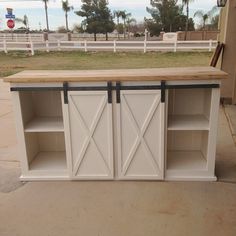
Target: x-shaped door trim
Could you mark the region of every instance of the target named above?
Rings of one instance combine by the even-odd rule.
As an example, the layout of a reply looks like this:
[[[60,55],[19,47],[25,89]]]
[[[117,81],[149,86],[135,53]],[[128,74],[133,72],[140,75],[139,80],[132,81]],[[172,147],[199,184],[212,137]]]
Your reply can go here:
[[[139,146],[142,145],[147,155],[151,161],[153,166],[155,169],[158,174],[160,171],[159,166],[154,157],[150,149],[145,140],[144,135],[149,125],[152,120],[157,108],[160,104],[161,100],[160,95],[156,95],[156,97],[152,104],[149,112],[141,128],[139,126],[136,121],[132,112],[126,100],[125,95],[126,94],[122,94],[122,105],[123,105],[127,115],[133,127],[137,134],[137,136],[133,145],[129,153],[128,157],[123,166],[122,170],[122,174],[125,176],[130,166],[130,165],[134,158]]]
[[[78,155],[78,159],[75,163],[73,170],[73,174],[75,177],[78,172],[83,159],[86,152],[90,143],[91,142],[96,148],[106,167],[108,171],[108,175],[111,175],[111,171],[101,151],[98,146],[93,137],[95,131],[100,120],[104,110],[107,104],[107,98],[104,94],[104,96],[98,107],[99,107],[96,114],[94,119],[90,128],[87,126],[83,118],[74,101],[72,97],[71,96],[69,97],[70,103],[70,104],[74,104],[72,106],[77,115],[76,116],[78,120],[82,126],[86,134],[86,137],[82,147],[81,150]]]

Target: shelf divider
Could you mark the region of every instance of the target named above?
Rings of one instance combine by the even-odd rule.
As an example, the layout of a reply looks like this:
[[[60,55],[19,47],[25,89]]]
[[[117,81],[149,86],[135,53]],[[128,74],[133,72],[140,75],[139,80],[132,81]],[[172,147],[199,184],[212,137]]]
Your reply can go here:
[[[209,130],[209,120],[203,115],[169,115],[168,120],[168,130],[176,131],[181,130],[204,130]]]
[[[25,132],[64,132],[63,120],[62,117],[36,117],[28,123],[25,127]]]

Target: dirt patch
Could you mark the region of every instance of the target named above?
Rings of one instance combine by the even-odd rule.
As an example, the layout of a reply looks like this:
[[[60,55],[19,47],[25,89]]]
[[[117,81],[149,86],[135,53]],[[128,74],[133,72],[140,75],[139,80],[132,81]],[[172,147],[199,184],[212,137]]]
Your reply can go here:
[[[14,191],[19,188],[23,186],[25,184],[22,182],[20,182],[19,178],[20,174],[20,170],[19,163],[17,162],[0,162],[0,192],[4,193],[8,193]]]

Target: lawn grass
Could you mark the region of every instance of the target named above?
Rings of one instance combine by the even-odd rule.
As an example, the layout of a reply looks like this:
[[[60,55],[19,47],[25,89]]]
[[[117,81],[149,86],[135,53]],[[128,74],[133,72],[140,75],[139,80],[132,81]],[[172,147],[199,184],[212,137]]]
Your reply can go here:
[[[35,56],[31,56],[24,52],[11,52],[6,55],[4,53],[0,53],[0,78],[24,70],[50,70],[65,69],[72,70],[79,69],[116,69],[139,68],[177,67],[198,66],[208,66],[212,55],[210,52],[179,52],[175,53],[171,52],[162,53],[158,52],[150,52],[145,54],[140,52],[129,52],[117,53],[115,54],[111,52],[86,52],[52,52],[48,53],[44,52],[38,52]]]

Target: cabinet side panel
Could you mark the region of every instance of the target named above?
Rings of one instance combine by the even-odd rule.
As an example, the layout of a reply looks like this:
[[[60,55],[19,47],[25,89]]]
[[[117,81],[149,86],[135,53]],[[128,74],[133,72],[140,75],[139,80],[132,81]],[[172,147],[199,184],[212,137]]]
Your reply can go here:
[[[63,92],[61,92],[61,99],[63,115],[64,131],[65,129],[64,135],[65,133],[65,140],[66,156],[67,164],[69,172],[69,175],[71,179],[72,177],[72,162],[71,145],[71,139],[70,126],[68,104],[64,104],[63,102],[64,96]]]
[[[208,145],[208,141],[209,133],[210,132],[206,131],[202,133],[202,144],[201,151],[205,159],[207,160],[207,155]]]
[[[29,168],[28,165],[26,149],[25,141],[24,128],[22,114],[20,98],[19,92],[12,92],[12,99],[13,103],[14,111],[16,126],[17,140],[17,144],[19,152],[18,153],[21,164],[22,175],[27,173]]]
[[[214,174],[215,169],[215,165],[216,147],[217,135],[218,125],[218,121],[220,102],[220,89],[218,88],[214,88],[216,89],[212,89],[211,103],[210,114],[210,123],[209,138],[208,143],[207,160],[208,168],[211,174]]]
[[[208,120],[210,119],[211,103],[212,93],[212,89],[206,89],[204,95],[204,102],[205,100],[204,105],[204,114],[207,118]]]
[[[19,92],[20,100],[22,115],[23,122],[24,126],[31,120],[35,117],[34,108],[32,94],[31,92]]]
[[[38,137],[36,133],[25,133],[26,150],[27,154],[27,159],[29,164],[31,163],[36,156],[40,150],[39,144]]]

